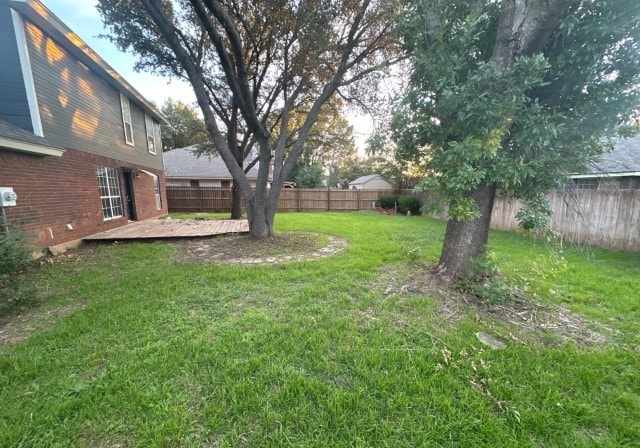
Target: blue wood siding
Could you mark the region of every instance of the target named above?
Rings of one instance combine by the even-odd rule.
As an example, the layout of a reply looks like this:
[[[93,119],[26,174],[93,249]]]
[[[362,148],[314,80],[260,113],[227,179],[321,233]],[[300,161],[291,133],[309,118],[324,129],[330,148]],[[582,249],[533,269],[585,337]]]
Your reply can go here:
[[[19,127],[28,131],[33,132],[32,122],[21,69],[16,39],[10,9],[5,3],[0,2],[0,118]]]
[[[162,169],[162,155],[160,150],[157,155],[149,154],[147,147],[144,114],[143,109],[130,100],[133,132],[135,145],[131,146],[125,143],[119,92],[98,75],[69,53],[50,37],[32,23],[25,21],[25,26],[33,76],[45,138],[55,144],[153,168]]]

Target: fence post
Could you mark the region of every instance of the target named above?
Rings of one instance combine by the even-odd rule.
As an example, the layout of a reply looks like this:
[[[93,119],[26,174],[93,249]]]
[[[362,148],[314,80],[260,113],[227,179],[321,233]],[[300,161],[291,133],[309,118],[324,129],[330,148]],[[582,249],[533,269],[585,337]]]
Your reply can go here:
[[[359,211],[361,208],[361,199],[360,190],[358,189],[356,189],[356,211]]]
[[[301,207],[300,192],[300,188],[296,188],[297,207],[297,212],[301,212]]]
[[[331,191],[329,187],[327,190],[327,211],[330,211],[331,209],[331,205],[330,200],[331,202],[330,193]]]

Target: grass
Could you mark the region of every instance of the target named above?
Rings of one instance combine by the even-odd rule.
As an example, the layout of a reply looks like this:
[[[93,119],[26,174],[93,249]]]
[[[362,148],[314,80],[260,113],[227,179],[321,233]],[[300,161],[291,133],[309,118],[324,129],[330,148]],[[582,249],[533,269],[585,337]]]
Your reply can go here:
[[[414,447],[637,446],[640,439],[639,273],[640,256],[594,249],[589,254],[568,247],[559,258],[546,244],[511,233],[493,232],[489,241],[503,275],[543,304],[557,304],[581,313],[614,330],[607,345],[591,347],[551,339],[549,345],[531,340],[510,341],[504,351],[483,347],[474,336],[480,331],[503,336],[518,329],[506,323],[477,318],[472,308],[465,308],[457,319],[445,319],[436,299],[420,293],[383,295],[387,281],[421,273],[423,264],[437,261],[445,225],[427,218],[386,216],[370,213],[278,214],[275,228],[281,232],[316,232],[340,236],[350,243],[345,251],[328,258],[270,265],[236,266],[177,262],[176,247],[168,244],[132,244],[97,247],[82,259],[53,264],[28,275],[29,285],[20,301],[43,311],[80,304],[77,310],[18,344],[0,349],[0,446],[186,446]]]

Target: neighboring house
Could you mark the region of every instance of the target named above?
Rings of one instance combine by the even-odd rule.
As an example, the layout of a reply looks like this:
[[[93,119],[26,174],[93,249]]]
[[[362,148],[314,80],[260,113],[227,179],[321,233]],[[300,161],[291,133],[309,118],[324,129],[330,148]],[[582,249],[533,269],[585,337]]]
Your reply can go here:
[[[36,0],[0,0],[0,180],[0,187],[13,188],[17,196],[16,205],[4,207],[9,229],[20,229],[29,233],[34,244],[41,246],[54,246],[80,239],[85,236],[127,224],[129,220],[141,220],[166,214],[160,128],[160,122],[166,122],[165,118],[129,84],[42,4]]]
[[[233,179],[222,158],[218,154],[197,156],[194,152],[197,148],[196,144],[188,147],[174,149],[163,153],[165,178],[168,186],[179,186],[231,188]],[[247,172],[247,177],[251,185],[255,187],[258,174],[258,162]],[[245,162],[245,167],[254,159],[251,154]]]
[[[376,174],[370,174],[372,175],[363,176],[354,180],[349,183],[349,189],[357,189],[380,190],[386,190],[394,188],[390,183],[381,176]]]
[[[621,138],[615,140],[613,150],[603,155],[601,159],[587,167],[587,174],[578,174],[570,176],[571,182],[569,187],[580,189],[640,189],[640,134],[632,138]]]

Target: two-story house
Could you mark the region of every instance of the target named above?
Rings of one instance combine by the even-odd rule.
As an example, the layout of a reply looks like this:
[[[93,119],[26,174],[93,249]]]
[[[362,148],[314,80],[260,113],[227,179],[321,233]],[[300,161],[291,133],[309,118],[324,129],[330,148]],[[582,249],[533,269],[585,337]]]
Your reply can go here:
[[[3,208],[10,229],[19,229],[29,233],[34,244],[41,246],[56,246],[78,240],[88,235],[123,225],[132,220],[142,220],[166,214],[160,123],[167,120],[126,81],[41,3],[36,0],[0,0],[0,187],[12,188],[17,195],[16,205]]]

